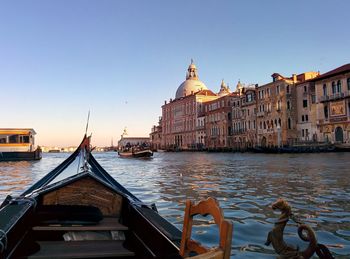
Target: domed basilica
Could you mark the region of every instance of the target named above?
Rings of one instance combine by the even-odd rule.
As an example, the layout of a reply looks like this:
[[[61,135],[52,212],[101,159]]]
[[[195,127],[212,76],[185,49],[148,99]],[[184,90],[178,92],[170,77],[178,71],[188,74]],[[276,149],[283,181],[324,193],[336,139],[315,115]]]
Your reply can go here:
[[[186,79],[178,88],[176,92],[176,99],[184,97],[202,90],[208,90],[208,89],[205,84],[201,81],[199,79],[196,66],[195,65],[191,59],[191,64],[189,65],[188,70],[186,75]]]

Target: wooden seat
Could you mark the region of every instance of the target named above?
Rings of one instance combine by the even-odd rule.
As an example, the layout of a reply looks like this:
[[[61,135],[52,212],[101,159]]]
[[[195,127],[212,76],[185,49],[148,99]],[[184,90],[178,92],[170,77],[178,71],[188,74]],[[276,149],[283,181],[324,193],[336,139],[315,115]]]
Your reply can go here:
[[[36,253],[27,257],[30,259],[38,259],[49,258],[53,259],[80,258],[101,258],[130,257],[135,256],[134,252],[130,251],[123,247],[121,241],[72,241],[68,242],[64,241],[41,241],[43,242],[38,242],[40,246],[40,250]]]
[[[107,218],[103,218],[98,224],[94,225],[45,225],[35,226],[34,225],[33,230],[38,231],[125,231],[129,228],[119,223],[118,218],[108,217]]]
[[[225,220],[223,216],[223,213],[217,201],[211,197],[206,200],[202,201],[195,205],[192,201],[188,200],[187,199],[186,204],[182,236],[180,248],[180,252],[179,252],[182,257],[188,257],[190,252],[196,252],[198,255],[191,258],[202,259],[226,259],[230,258],[232,235],[233,226],[231,221]],[[209,248],[205,247],[198,242],[191,240],[191,236],[193,221],[193,216],[198,215],[207,216],[208,214],[212,215],[216,224],[219,226],[220,239],[219,243],[219,247],[215,248]]]

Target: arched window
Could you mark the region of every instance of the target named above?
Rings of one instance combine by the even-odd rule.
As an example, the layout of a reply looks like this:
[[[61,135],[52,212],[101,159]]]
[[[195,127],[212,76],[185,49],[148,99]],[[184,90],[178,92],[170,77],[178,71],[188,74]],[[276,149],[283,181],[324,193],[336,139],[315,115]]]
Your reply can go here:
[[[281,126],[281,119],[279,117],[278,122],[279,126]]]
[[[264,120],[263,126],[264,124],[264,129],[266,129],[266,122]]]
[[[327,96],[327,87],[325,83],[323,86],[323,96]]]
[[[288,129],[291,129],[291,120],[292,119],[288,118]]]
[[[332,94],[335,94],[336,92],[336,85],[334,81],[332,83]]]
[[[341,91],[341,82],[339,79],[337,82],[337,92],[340,93]]]
[[[324,106],[324,115],[327,120],[328,118],[328,107],[326,106]]]

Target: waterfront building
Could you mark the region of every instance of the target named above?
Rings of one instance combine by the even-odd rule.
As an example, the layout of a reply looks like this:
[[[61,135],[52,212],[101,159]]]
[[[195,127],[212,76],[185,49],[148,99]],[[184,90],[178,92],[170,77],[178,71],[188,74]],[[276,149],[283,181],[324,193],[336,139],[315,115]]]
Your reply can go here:
[[[322,141],[334,143],[350,143],[350,64],[346,64],[328,72],[314,79],[313,82],[315,83],[317,104],[316,122],[319,129],[318,139]]]
[[[203,82],[199,80],[197,69],[195,65],[192,61],[188,68],[185,81],[177,88],[175,99],[170,99],[170,103],[166,101],[162,107],[162,141],[164,149],[179,149],[183,150],[190,149],[195,149],[199,146],[202,146],[205,135],[202,125],[204,125],[203,114],[203,104],[207,102],[218,98],[218,96],[207,88]]]
[[[240,148],[244,148],[243,149],[255,147],[257,143],[257,138],[256,115],[256,110],[257,112],[256,103],[256,86],[250,85],[252,86],[244,87],[242,92],[240,96],[240,103],[242,111],[241,112],[241,121],[243,130],[242,133],[243,136],[241,136],[242,144],[240,142]]]
[[[264,85],[257,88],[257,125],[258,129],[257,134],[258,142],[258,146],[265,147],[274,147],[289,146],[294,144],[298,141],[297,122],[297,117],[296,84],[304,82],[309,79],[316,77],[319,74],[316,72],[308,72],[297,75],[295,74],[288,78],[276,73],[272,74],[272,82]]]
[[[159,117],[159,119],[158,124],[153,126],[151,130],[150,137],[150,146],[152,150],[157,150],[162,149],[162,117]]]
[[[317,109],[316,105],[316,101],[315,82],[309,79],[296,84],[296,94],[297,126],[297,136],[299,144],[310,144],[318,142],[318,137],[317,139],[318,132],[318,128],[316,122],[316,113]],[[315,77],[319,76],[319,73],[312,73],[311,76]]]
[[[232,148],[232,104],[234,99],[235,93],[231,93],[229,88],[223,80],[218,94],[218,98],[214,100],[205,103],[205,119],[206,139],[205,144],[208,149],[215,149],[226,150]]]

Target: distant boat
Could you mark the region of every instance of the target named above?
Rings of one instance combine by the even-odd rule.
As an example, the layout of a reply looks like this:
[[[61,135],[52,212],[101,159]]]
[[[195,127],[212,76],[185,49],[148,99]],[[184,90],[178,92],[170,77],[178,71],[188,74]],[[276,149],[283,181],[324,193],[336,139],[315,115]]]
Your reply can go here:
[[[47,152],[51,153],[60,153],[60,150],[56,149],[52,149]]]
[[[34,135],[37,133],[32,129],[7,128],[2,128],[0,131],[0,161],[13,161],[36,160],[40,160],[42,157],[42,152],[40,147],[34,148]]]
[[[120,157],[129,158],[140,158],[151,157],[153,156],[153,152],[149,149],[136,149],[132,148],[128,150],[119,151],[118,154]]]

